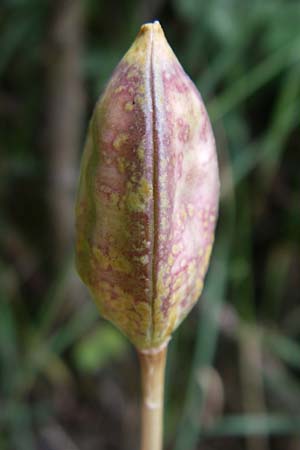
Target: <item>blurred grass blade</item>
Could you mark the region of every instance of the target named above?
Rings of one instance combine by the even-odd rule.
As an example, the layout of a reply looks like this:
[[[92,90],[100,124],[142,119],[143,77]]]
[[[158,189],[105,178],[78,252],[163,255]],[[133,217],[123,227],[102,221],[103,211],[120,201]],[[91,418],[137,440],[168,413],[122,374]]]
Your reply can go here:
[[[281,334],[272,332],[266,332],[263,337],[263,342],[265,346],[280,358],[287,364],[297,369],[300,369],[300,345],[295,341]]]
[[[263,435],[268,434],[272,435],[293,434],[300,435],[300,416],[297,417],[276,415],[264,415],[258,414],[256,415],[234,415],[223,418],[212,427],[203,431],[204,436],[208,437],[235,436]]]
[[[274,109],[273,116],[271,119],[271,123],[270,130],[267,134],[269,143],[268,141],[266,144],[265,156],[261,163],[262,180],[264,181],[264,187],[268,188],[270,183],[278,168],[285,148],[284,144],[291,132],[294,126],[299,123],[300,80],[300,64],[297,64],[294,70],[289,71],[284,78]]]
[[[49,340],[49,346],[51,350],[59,354],[67,348],[84,334],[88,330],[94,325],[99,317],[99,314],[96,308],[92,305],[84,305],[78,312],[64,327],[59,329],[55,334],[53,334]]]
[[[250,171],[263,161],[269,159],[270,155],[276,152],[276,148],[281,148],[282,143],[276,138],[273,127],[264,134],[262,138],[255,141],[245,148],[233,161],[234,182],[236,186]],[[299,121],[299,119],[296,114],[293,114],[296,110],[299,104],[299,100],[295,100],[282,111],[291,117],[291,121],[287,124],[288,128],[285,132],[285,136],[287,136],[289,131],[295,127]]]
[[[216,121],[218,120],[233,109],[281,72],[284,69],[292,65],[300,59],[300,40],[296,39],[283,46],[275,52],[269,56],[238,80],[233,82],[231,86],[222,94],[210,102],[208,106],[208,111],[212,121]]]
[[[246,46],[251,38],[252,29],[250,26],[249,30],[244,31],[244,33],[240,35],[240,39],[233,44],[224,48],[217,54],[213,61],[207,62],[207,66],[196,82],[196,84],[205,97],[206,96],[212,93],[218,84],[230,74],[234,66],[241,59],[243,51],[245,53]]]
[[[274,397],[280,405],[282,413],[285,411],[290,414],[300,414],[300,406],[299,402],[300,390],[300,383],[295,375],[291,373],[285,365],[276,359],[269,357],[268,364],[263,365],[263,373],[266,389],[272,397]]]
[[[26,20],[22,19],[24,20],[19,20],[12,26],[7,27],[6,30],[2,30],[1,42],[0,47],[0,55],[1,53],[0,62],[0,74],[2,74],[8,64],[11,57],[16,51],[21,42],[22,44],[26,36],[32,27],[31,21]]]
[[[99,316],[99,315],[95,306],[89,304],[83,306],[66,324],[65,326],[60,328],[47,339],[49,340],[40,340],[36,339],[39,335],[34,336],[35,340],[30,347],[30,351],[26,358],[26,365],[19,374],[18,381],[18,393],[22,393],[32,387],[37,375],[41,372],[47,370],[47,366],[54,361],[58,364],[59,360],[57,357],[70,346],[95,324]],[[63,361],[60,361],[62,365]]]
[[[272,247],[265,262],[265,271],[264,282],[262,292],[262,303],[259,309],[265,318],[275,320],[280,320],[286,286],[288,285],[288,277],[296,249],[294,249],[293,243],[284,243],[280,242]]]
[[[17,326],[17,322],[11,304],[5,299],[3,294],[0,291],[0,363],[1,389],[3,394],[9,393],[10,395],[14,381],[14,374],[16,373],[18,357],[18,347]]]
[[[19,450],[32,450],[36,448],[35,444],[35,440],[33,431],[32,420],[32,410],[30,406],[20,402],[21,403],[11,403],[9,408],[8,417],[9,421],[8,426],[10,427],[12,443],[12,448]]]
[[[74,272],[74,257],[73,252],[65,261],[62,267],[59,268],[57,275],[54,279],[54,281],[48,290],[41,307],[39,313],[39,321],[38,319],[39,326],[38,330],[39,336],[46,335],[53,324],[59,311],[63,301],[66,293],[66,289],[67,285],[70,280],[70,274]]]

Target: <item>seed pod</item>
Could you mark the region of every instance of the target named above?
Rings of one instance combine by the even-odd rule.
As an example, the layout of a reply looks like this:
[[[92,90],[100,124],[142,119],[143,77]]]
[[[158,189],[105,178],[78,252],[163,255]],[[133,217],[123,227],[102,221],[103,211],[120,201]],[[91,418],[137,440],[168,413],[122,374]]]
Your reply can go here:
[[[82,161],[76,212],[77,219],[76,262],[79,274],[89,289],[102,315],[122,330],[138,349],[149,349],[162,345],[191,309],[201,292],[212,248],[218,206],[219,180],[214,138],[208,116],[199,93],[181,66],[165,38],[160,23],[144,24],[136,39],[115,70],[102,96],[96,105],[90,124]]]

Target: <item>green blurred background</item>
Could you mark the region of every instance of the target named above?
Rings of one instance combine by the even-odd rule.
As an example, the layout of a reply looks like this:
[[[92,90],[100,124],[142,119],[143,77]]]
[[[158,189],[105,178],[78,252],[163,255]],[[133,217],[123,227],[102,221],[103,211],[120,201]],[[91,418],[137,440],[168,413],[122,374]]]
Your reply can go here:
[[[74,271],[72,249],[74,226],[73,209],[80,157],[88,121],[94,105],[113,69],[131,43],[142,22],[159,19],[170,43],[185,69],[200,89],[214,126],[222,177],[222,195],[221,210],[212,262],[201,301],[175,334],[170,345],[166,381],[165,448],[177,450],[300,450],[300,142],[299,122],[300,88],[300,2],[284,0],[143,0],[111,1],[91,0],[2,0],[0,8],[0,148],[0,249],[0,450],[131,450],[139,448],[139,376],[137,359],[133,348],[119,332],[101,319]]]

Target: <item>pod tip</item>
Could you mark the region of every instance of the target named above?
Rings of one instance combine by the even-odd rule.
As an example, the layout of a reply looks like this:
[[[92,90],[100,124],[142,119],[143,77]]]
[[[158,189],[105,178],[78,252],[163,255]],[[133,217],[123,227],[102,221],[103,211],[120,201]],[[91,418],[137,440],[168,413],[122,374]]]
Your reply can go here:
[[[162,31],[162,28],[159,21],[157,20],[153,21],[155,22],[150,22],[146,23],[141,26],[140,33],[145,33],[149,31]]]

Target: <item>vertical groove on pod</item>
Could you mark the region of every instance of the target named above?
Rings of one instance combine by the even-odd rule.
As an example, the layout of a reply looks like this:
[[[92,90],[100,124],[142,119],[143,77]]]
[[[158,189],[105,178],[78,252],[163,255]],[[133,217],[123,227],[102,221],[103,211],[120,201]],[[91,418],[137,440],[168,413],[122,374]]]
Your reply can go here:
[[[158,234],[158,166],[158,141],[156,125],[156,112],[155,89],[155,85],[154,76],[155,78],[153,59],[154,36],[155,32],[154,24],[151,24],[151,31],[150,62],[150,86],[152,109],[152,137],[153,165],[152,169],[153,173],[153,178],[152,182],[153,188],[153,207],[152,238],[152,270],[151,278],[152,286],[151,305],[152,327],[152,344],[155,337],[155,301],[157,294],[157,287],[156,260],[157,256]]]

